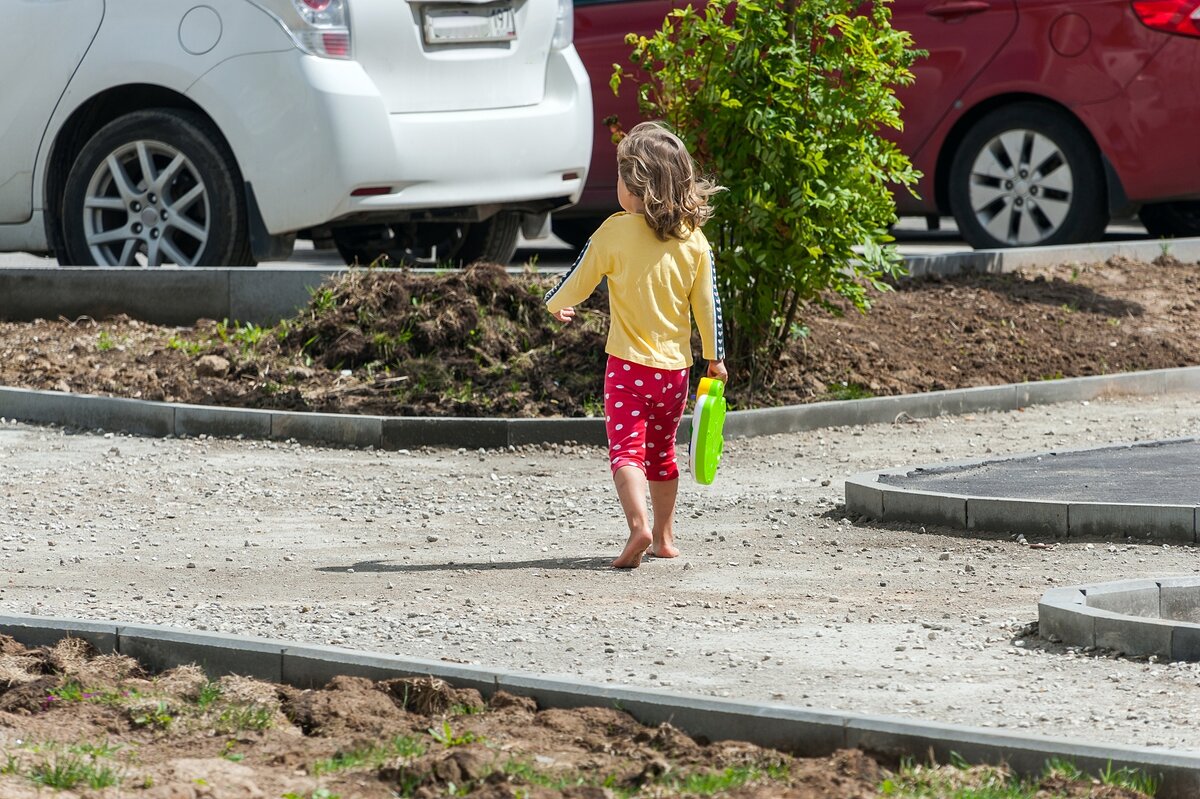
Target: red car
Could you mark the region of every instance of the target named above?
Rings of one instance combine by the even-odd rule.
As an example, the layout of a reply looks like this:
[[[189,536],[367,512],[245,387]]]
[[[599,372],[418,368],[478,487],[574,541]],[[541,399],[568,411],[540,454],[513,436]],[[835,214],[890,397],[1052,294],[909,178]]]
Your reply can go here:
[[[916,47],[929,52],[913,66],[915,83],[898,91],[906,129],[896,139],[924,176],[917,187],[920,199],[896,192],[900,215],[954,216],[965,241],[980,248],[1072,243],[1099,239],[1110,219],[1139,215],[1151,234],[1162,236],[1200,235],[1200,103],[1191,80],[1200,73],[1200,0],[1088,0],[1076,3],[1024,0],[894,0],[893,26],[911,32]],[[651,33],[675,4],[672,0],[575,0],[575,44],[591,76],[596,127],[591,171],[580,204],[554,216],[554,231],[571,243],[581,242],[606,214],[616,210],[614,148],[602,119],[617,113],[626,129],[638,118],[632,85],[615,99],[608,84],[613,63],[627,63],[630,49],[623,41],[627,32]]]

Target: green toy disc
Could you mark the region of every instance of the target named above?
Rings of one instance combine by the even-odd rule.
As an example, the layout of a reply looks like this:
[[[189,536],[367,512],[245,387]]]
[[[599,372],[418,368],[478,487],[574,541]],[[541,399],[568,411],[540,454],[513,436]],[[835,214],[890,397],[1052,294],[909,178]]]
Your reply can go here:
[[[689,452],[689,466],[694,479],[698,484],[709,485],[714,481],[723,450],[723,427],[726,415],[726,401],[723,395],[723,382],[713,379],[707,387],[708,392],[698,395],[692,419],[691,440]]]

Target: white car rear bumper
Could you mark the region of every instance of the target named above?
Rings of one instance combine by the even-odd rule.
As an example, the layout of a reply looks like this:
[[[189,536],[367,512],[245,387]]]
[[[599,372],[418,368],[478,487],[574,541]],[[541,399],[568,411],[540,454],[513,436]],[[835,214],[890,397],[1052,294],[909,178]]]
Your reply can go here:
[[[254,54],[228,60],[202,77],[188,91],[225,133],[246,181],[252,184],[267,231],[276,235],[344,219],[394,218],[412,211],[443,209],[543,208],[576,201],[583,189],[592,146],[591,96],[587,75],[573,47],[550,54],[544,100],[534,106],[455,112],[388,114],[373,82],[357,63],[304,56],[297,51]],[[390,187],[387,194],[353,197],[354,190]]]

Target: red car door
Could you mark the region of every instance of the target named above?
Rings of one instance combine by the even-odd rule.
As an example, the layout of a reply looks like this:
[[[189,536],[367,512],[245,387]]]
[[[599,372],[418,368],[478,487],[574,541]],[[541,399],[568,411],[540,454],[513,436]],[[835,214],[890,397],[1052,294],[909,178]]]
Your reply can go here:
[[[575,46],[589,74],[593,97],[595,128],[593,153],[584,194],[579,204],[579,208],[619,210],[615,193],[616,180],[615,145],[611,143],[612,134],[602,120],[615,114],[626,131],[640,120],[637,105],[637,83],[628,79],[621,84],[619,96],[614,97],[610,84],[613,63],[632,70],[633,65],[629,59],[633,47],[624,41],[625,35],[631,32],[646,36],[661,28],[664,20],[675,4],[672,0],[575,0]]]
[[[934,210],[933,176],[940,142],[929,143],[930,136],[946,116],[957,111],[956,104],[969,86],[987,67],[1017,28],[1017,10],[1015,0],[896,0],[893,6],[893,27],[911,33],[916,48],[928,51],[928,55],[917,60],[912,68],[915,78],[913,85],[899,88],[896,94],[903,106],[904,131],[892,134],[902,150],[925,175],[916,188],[922,199],[914,200],[907,191],[896,192],[899,213],[926,213]]]

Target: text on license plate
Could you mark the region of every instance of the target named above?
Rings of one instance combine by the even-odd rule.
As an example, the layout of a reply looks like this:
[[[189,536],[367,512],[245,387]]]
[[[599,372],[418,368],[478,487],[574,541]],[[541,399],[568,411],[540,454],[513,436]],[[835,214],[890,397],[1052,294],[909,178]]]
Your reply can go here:
[[[510,4],[478,6],[427,7],[424,12],[424,36],[427,44],[506,42],[517,39],[515,12]]]

